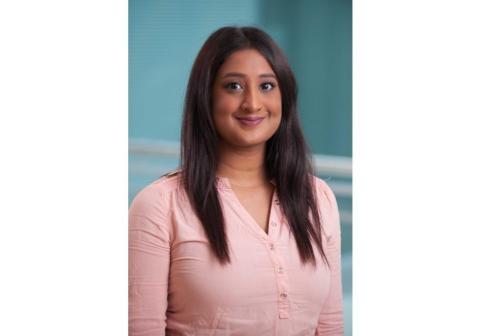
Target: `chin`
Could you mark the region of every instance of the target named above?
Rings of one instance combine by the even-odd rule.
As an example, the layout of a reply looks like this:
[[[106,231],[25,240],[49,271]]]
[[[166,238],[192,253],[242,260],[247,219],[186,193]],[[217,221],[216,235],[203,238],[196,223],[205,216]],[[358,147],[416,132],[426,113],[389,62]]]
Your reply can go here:
[[[234,143],[239,147],[253,147],[266,145],[266,142],[269,140],[267,139],[242,139],[244,140],[239,140]]]
[[[221,136],[222,141],[226,146],[230,147],[245,148],[250,147],[254,147],[266,145],[267,141],[273,136],[275,132],[272,133],[268,132],[257,132],[253,132],[233,131],[232,131]]]

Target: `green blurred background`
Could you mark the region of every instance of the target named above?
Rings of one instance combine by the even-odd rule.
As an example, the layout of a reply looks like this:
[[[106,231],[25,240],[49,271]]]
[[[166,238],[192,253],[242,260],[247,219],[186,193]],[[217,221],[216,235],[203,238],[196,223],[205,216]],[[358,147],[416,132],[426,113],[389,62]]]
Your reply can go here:
[[[179,1],[157,0],[129,0],[129,203],[139,190],[167,171],[177,167],[181,117],[184,95],[190,69],[202,44],[213,31],[225,25],[254,25],[268,32],[286,53],[297,78],[299,89],[300,118],[305,135],[315,158],[317,175],[327,181],[337,196],[341,215],[342,229],[342,258],[345,318],[345,335],[351,335],[352,222],[351,217],[352,202],[351,187],[352,123],[352,0],[304,0],[297,1],[275,0],[246,0],[239,2],[212,0],[189,0]]]

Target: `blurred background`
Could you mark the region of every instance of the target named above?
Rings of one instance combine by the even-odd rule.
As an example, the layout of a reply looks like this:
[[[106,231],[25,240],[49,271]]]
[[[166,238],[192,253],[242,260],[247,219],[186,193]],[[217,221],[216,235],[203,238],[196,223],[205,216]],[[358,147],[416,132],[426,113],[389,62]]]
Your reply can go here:
[[[352,297],[352,191],[351,166],[352,144],[352,7],[351,0],[246,0],[234,2],[215,0],[129,0],[129,204],[139,190],[179,164],[180,127],[184,96],[190,68],[202,44],[213,31],[225,25],[254,25],[269,33],[285,52],[294,71],[299,85],[299,108],[302,127],[314,157],[316,174],[327,182],[336,194],[340,211],[342,230],[342,258],[345,323],[345,335],[351,335]]]

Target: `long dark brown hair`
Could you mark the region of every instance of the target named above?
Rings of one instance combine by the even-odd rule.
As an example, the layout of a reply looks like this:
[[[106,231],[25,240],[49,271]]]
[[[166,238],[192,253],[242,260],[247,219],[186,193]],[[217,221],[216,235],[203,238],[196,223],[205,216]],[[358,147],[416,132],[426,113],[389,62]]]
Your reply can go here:
[[[192,67],[185,98],[181,137],[181,158],[182,182],[193,208],[202,224],[214,253],[222,264],[230,262],[229,251],[224,228],[224,219],[216,187],[216,174],[218,159],[217,147],[218,139],[212,116],[212,88],[217,72],[225,60],[235,51],[247,49],[254,49],[264,56],[269,63],[278,80],[282,102],[282,115],[279,128],[266,144],[265,162],[268,178],[276,181],[277,193],[281,208],[294,235],[302,263],[310,262],[317,265],[311,240],[316,244],[324,261],[328,263],[322,244],[321,234],[322,228],[316,203],[311,156],[300,127],[297,109],[297,87],[294,75],[283,52],[267,34],[258,28],[250,27],[224,27],[211,34],[200,50]],[[313,224],[308,214],[312,214]]]

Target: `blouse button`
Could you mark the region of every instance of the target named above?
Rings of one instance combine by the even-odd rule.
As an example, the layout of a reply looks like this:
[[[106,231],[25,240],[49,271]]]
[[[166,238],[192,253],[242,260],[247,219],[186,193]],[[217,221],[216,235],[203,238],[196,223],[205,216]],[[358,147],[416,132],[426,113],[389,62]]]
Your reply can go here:
[[[283,273],[283,268],[281,267],[278,268],[278,273]]]
[[[275,244],[271,243],[269,245],[270,250],[274,250],[274,245]]]
[[[287,298],[287,293],[282,293],[281,292],[280,297],[284,299]]]
[[[274,220],[272,223],[273,226],[277,226],[277,224]]]

